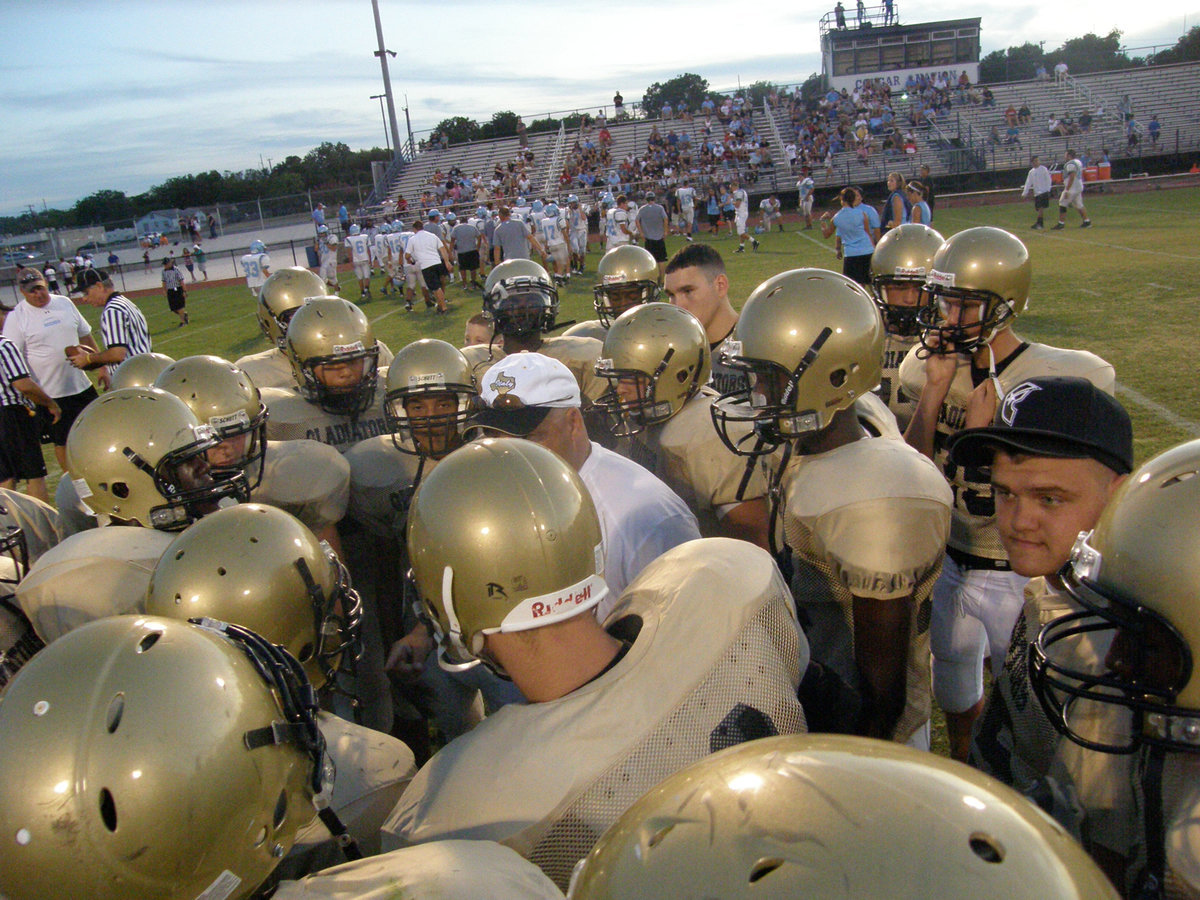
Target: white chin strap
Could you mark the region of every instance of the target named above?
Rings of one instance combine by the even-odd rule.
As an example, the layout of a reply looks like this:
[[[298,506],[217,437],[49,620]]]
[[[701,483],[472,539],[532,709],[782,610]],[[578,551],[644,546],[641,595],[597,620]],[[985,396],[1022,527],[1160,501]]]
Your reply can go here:
[[[439,636],[442,649],[438,654],[439,667],[449,672],[463,671],[479,664],[479,660],[472,655],[464,644],[461,626],[454,609],[452,590],[453,578],[453,569],[447,565],[443,572],[441,602],[449,624],[449,632]],[[453,654],[453,658],[447,654]]]
[[[1005,394],[999,381],[996,368],[996,364],[994,351],[990,342],[987,346],[989,351],[989,369],[988,376],[994,387],[996,393],[997,409],[1004,398]]]

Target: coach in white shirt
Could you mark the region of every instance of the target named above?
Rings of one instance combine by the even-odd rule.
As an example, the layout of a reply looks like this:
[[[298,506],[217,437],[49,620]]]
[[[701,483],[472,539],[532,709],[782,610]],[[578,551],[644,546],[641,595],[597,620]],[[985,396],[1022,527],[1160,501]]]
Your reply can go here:
[[[70,426],[81,410],[98,395],[88,376],[71,365],[66,354],[67,348],[81,345],[93,351],[99,349],[91,335],[91,328],[70,299],[60,294],[50,294],[44,275],[32,269],[24,269],[17,279],[23,299],[5,319],[3,332],[22,352],[29,365],[33,379],[61,407],[62,415],[52,423],[48,413],[42,413],[41,431],[52,439],[59,464],[65,471],[65,442]]]
[[[527,351],[506,357],[487,370],[479,390],[486,407],[471,419],[471,426],[492,436],[504,435],[529,439],[555,452],[576,469],[590,493],[601,522],[604,556],[603,577],[610,591],[597,608],[596,616],[603,621],[624,590],[648,563],[678,544],[700,538],[696,518],[677,494],[644,467],[591,441],[581,413],[581,399],[577,380],[562,362],[541,354]]]
[[[1052,177],[1046,166],[1041,164],[1039,155],[1032,155],[1031,160],[1031,167],[1028,173],[1022,192],[1022,198],[1033,196],[1037,221],[1030,227],[1036,230],[1044,229],[1044,211],[1048,208],[1052,189]]]
[[[418,219],[413,222],[413,233],[408,242],[406,249],[406,260],[421,271],[423,288],[427,306],[431,304],[431,300],[436,300],[438,314],[446,313],[446,303],[442,280],[449,271],[450,263],[448,253],[440,236],[433,231],[425,228],[422,222]]]

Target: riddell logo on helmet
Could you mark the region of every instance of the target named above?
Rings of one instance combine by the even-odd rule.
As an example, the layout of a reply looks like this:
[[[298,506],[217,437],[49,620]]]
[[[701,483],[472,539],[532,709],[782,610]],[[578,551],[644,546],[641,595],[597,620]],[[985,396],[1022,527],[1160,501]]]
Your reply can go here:
[[[896,266],[894,269],[894,275],[898,277],[914,278],[912,277],[924,278],[926,275],[926,269],[922,266]]]
[[[530,608],[531,616],[536,619],[557,611],[563,608],[580,605],[590,599],[592,595],[592,586],[589,582],[579,591],[569,591],[545,602],[539,601],[533,603]]]
[[[338,354],[345,353],[360,352],[365,349],[364,345],[362,341],[357,341],[350,344],[334,345],[332,349],[333,353]]]
[[[930,285],[953,288],[955,284],[955,274],[951,272],[942,272],[935,269],[929,271],[926,277],[926,283]]]
[[[606,284],[622,283],[625,279],[624,275],[620,274],[607,274],[603,276],[603,283]]]

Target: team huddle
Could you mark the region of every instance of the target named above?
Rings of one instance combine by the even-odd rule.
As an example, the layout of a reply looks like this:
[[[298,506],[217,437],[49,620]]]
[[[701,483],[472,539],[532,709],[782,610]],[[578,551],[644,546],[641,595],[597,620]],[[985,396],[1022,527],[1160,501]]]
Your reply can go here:
[[[1195,672],[1200,441],[1177,446],[1135,469],[1131,421],[1114,397],[1115,369],[1096,354],[1026,341],[1012,329],[1028,304],[1033,265],[1022,241],[997,227],[970,228],[947,239],[925,224],[891,228],[872,253],[869,287],[826,269],[793,269],[767,278],[736,311],[721,255],[692,240],[667,260],[657,213],[635,217],[647,247],[633,243],[626,197],[605,206],[609,242],[593,287],[596,318],[558,333],[559,287],[584,271],[587,210],[573,197],[505,236],[513,210],[502,208],[487,237],[478,223],[391,226],[346,235],[364,301],[373,264],[388,272],[384,287],[443,312],[452,242],[460,273],[481,288],[480,339],[462,348],[428,338],[391,351],[356,304],[335,295],[337,237],[320,232],[321,272],[271,266],[263,246],[244,259],[267,349],[237,360],[131,353],[69,429],[55,507],[14,491],[0,490],[0,895],[4,898],[566,898],[911,896],[1186,897],[1200,890],[1200,675]],[[929,752],[933,698],[946,713],[952,761]],[[542,248],[554,272],[524,257]]]

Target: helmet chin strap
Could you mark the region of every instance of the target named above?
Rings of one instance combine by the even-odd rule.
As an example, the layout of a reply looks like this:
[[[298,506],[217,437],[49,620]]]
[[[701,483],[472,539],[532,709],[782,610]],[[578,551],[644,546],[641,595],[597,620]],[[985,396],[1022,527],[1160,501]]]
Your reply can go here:
[[[990,341],[987,346],[989,353],[989,359],[988,378],[992,383],[996,393],[996,398],[997,406],[1003,401],[1005,394],[998,378],[994,350]]]

